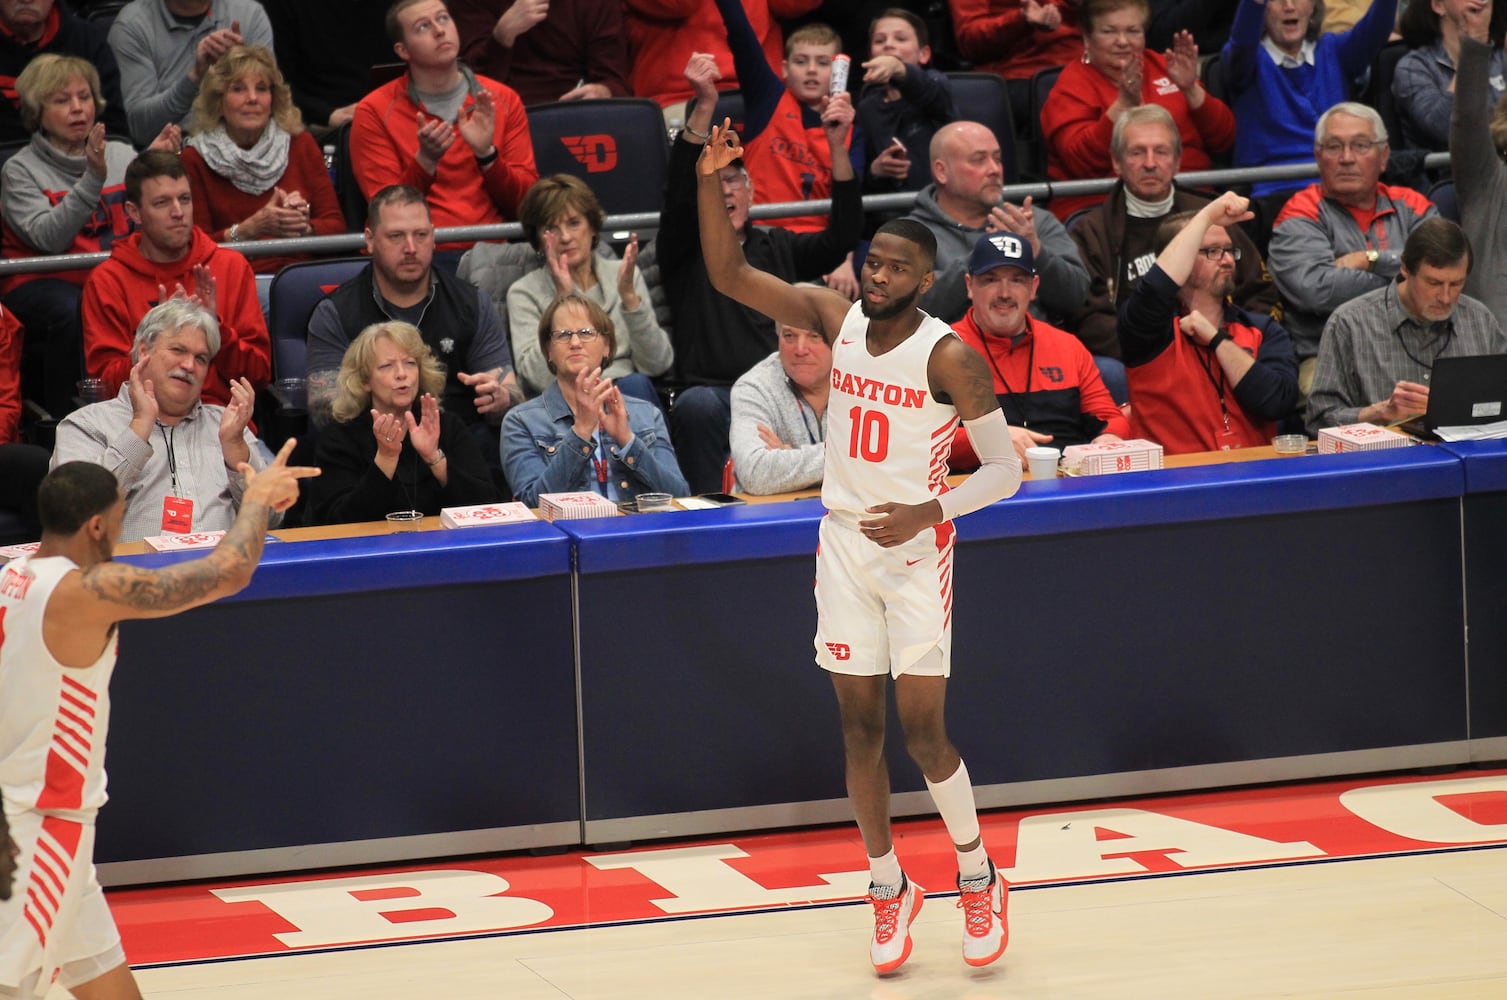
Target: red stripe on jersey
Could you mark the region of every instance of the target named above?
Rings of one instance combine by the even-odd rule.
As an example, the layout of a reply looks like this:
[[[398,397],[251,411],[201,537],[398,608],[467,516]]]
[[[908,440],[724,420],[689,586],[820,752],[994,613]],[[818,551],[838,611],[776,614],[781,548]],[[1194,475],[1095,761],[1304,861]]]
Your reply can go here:
[[[66,706],[60,706],[59,713],[61,719],[66,719],[72,722],[80,729],[91,734],[93,733],[91,722],[93,713],[89,713],[90,718],[85,718],[68,710]]]
[[[950,444],[951,439],[961,422],[955,417],[948,420],[943,426],[932,432],[931,437],[934,440],[945,435],[947,440]]]
[[[45,947],[47,940],[47,930],[39,922],[31,907],[28,905],[24,910],[24,916],[31,925],[37,937],[39,944]]]
[[[66,674],[62,678],[65,686],[88,702],[90,706],[97,702],[98,696],[96,692]],[[89,710],[92,715],[92,706]]]
[[[84,771],[70,763],[55,747],[49,750],[45,772],[45,785],[37,800],[37,810],[77,809],[82,807],[84,780]]]

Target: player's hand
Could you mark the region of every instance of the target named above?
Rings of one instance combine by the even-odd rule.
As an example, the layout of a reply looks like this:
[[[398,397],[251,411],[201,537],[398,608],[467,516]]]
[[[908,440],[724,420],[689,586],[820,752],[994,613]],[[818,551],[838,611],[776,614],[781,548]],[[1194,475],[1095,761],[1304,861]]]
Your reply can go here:
[[[246,484],[242,502],[263,504],[277,511],[285,511],[298,500],[298,480],[321,476],[321,468],[306,466],[290,466],[286,463],[296,445],[296,439],[288,438],[267,468],[258,471],[247,462],[239,463],[238,469]]]
[[[894,547],[908,541],[924,530],[942,521],[941,509],[936,500],[917,505],[912,505],[887,502],[866,508],[867,513],[880,516],[859,522],[860,529],[864,535],[882,547]]]
[[[743,149],[737,133],[732,129],[731,119],[725,117],[722,124],[712,126],[710,135],[698,159],[698,170],[701,176],[715,176],[722,169],[743,156]]]

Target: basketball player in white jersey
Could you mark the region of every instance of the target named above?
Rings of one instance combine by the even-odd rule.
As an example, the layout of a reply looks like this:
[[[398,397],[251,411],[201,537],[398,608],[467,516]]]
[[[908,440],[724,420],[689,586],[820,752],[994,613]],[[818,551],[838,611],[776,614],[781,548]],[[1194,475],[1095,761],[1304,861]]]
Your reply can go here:
[[[319,474],[317,469],[286,466],[294,442],[290,439],[272,464],[259,472],[241,463],[247,486],[238,515],[219,545],[204,557],[154,571],[111,561],[126,506],[114,475],[103,467],[85,462],[67,462],[50,472],[37,491],[43,538],[37,551],[0,567],[0,797],[19,855],[14,891],[0,906],[0,999],[41,997],[55,981],[81,1000],[139,1000],[140,995],[92,865],[95,814],[106,799],[104,756],[109,717],[108,681],[117,658],[117,622],[171,615],[240,591],[249,581],[261,554],[270,512],[289,508],[297,499],[299,478]]]
[[[985,966],[1000,957],[1008,941],[1004,885],[983,847],[968,771],[945,731],[943,707],[951,653],[952,519],[1015,493],[1022,471],[984,360],[941,323],[915,306],[932,284],[936,239],[922,224],[900,219],[879,227],[862,266],[862,299],[854,305],[832,290],[796,287],[748,265],[728,218],[717,173],[742,155],[738,138],[727,121],[712,130],[698,165],[699,220],[705,265],[717,290],[783,324],[821,332],[834,351],[822,498],[829,512],[821,524],[817,563],[817,662],[832,674],[845,744],[847,787],[869,858],[875,926],[870,959],[880,974],[897,969],[911,954],[910,924],[921,909],[924,892],[904,874],[893,850],[889,810],[889,777],[883,751],[888,676],[893,676],[896,703],[909,753],[919,766],[958,854],[958,884],[964,916],[963,956],[970,965]],[[962,419],[983,463],[960,487],[949,491],[945,481],[951,437]]]

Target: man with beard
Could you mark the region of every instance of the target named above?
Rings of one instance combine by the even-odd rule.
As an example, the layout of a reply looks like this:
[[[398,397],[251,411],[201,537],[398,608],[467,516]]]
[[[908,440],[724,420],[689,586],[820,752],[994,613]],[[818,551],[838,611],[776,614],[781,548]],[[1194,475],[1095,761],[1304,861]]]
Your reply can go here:
[[[1115,121],[1110,144],[1111,162],[1119,179],[1103,203],[1080,218],[1070,232],[1092,281],[1090,295],[1074,310],[1070,328],[1094,355],[1119,358],[1119,346],[1116,328],[1119,308],[1156,258],[1154,239],[1161,222],[1173,213],[1196,210],[1210,199],[1175,186],[1174,179],[1181,170],[1181,140],[1171,113],[1159,105],[1146,103],[1128,110]],[[1241,227],[1230,230],[1231,242],[1242,251],[1235,268],[1237,283],[1234,302],[1254,313],[1270,313],[1279,300],[1257,248]]]
[[[1314,434],[1322,427],[1357,423],[1392,424],[1422,415],[1428,409],[1430,375],[1437,358],[1507,353],[1507,336],[1487,306],[1462,292],[1472,266],[1473,250],[1462,228],[1450,220],[1435,218],[1420,223],[1408,236],[1401,255],[1400,280],[1340,305],[1325,324],[1308,411],[1308,427]]]
[[[1039,445],[1057,447],[1123,439],[1130,425],[1107,389],[1091,354],[1074,336],[1028,314],[1040,283],[1028,244],[1019,234],[1000,232],[980,237],[970,258],[965,280],[971,303],[968,313],[952,327],[959,337],[983,356],[993,375],[993,389],[1008,421],[1016,453],[1024,461],[1026,449]],[[958,430],[949,463],[955,469],[970,469],[978,464],[967,434]]]
[[[989,128],[976,122],[958,121],[944,126],[935,133],[930,148],[933,183],[922,190],[909,217],[923,223],[934,235],[938,248],[932,288],[920,298],[923,310],[949,323],[961,318],[969,306],[963,275],[977,238],[986,232],[1011,231],[1027,239],[1042,280],[1042,293],[1031,312],[1040,318],[1058,321],[1077,312],[1089,294],[1089,275],[1066,228],[1050,212],[1035,209],[1029,197],[1018,207],[1002,200],[1004,176],[1000,143]]]
[[[72,462],[52,470],[37,491],[43,534],[38,550],[0,568],[0,613],[6,632],[0,663],[0,794],[10,827],[0,820],[0,992],[0,997],[35,997],[56,986],[92,1000],[139,1000],[140,995],[94,869],[95,819],[106,798],[105,749],[110,713],[109,681],[116,662],[121,621],[169,616],[238,592],[249,583],[262,551],[270,515],[291,506],[298,496],[298,479],[319,474],[317,469],[287,467],[292,440],[262,472],[240,465],[247,486],[241,511],[218,546],[204,557],[153,570],[111,561],[127,506],[121,487],[108,471],[90,462]],[[20,846],[16,892],[8,892],[14,867],[11,835]]]
[[[219,328],[213,316],[199,304],[176,297],[149,310],[137,330],[129,379],[115,398],[79,408],[58,424],[52,467],[71,461],[91,461],[108,469],[121,484],[129,500],[124,513],[122,540],[130,541],[161,534],[228,530],[243,499],[245,480],[237,470],[244,464],[259,470],[267,462],[248,426],[255,395],[245,378],[232,383],[232,403],[223,407],[200,401],[208,366],[219,345]]]
[[[1293,414],[1297,401],[1297,365],[1286,330],[1268,316],[1256,316],[1227,302],[1234,287],[1235,253],[1228,230],[1251,216],[1248,199],[1229,192],[1194,212],[1169,216],[1157,233],[1158,258],[1122,307],[1119,334],[1132,399],[1131,433],[1160,443],[1168,455],[1266,445],[1276,431],[1275,422]]]
[[[131,354],[136,330],[147,310],[173,296],[186,296],[203,305],[219,324],[219,341],[202,388],[206,402],[229,405],[233,380],[245,379],[258,392],[271,380],[271,343],[250,267],[243,255],[223,248],[193,224],[192,194],[178,153],[148,149],[126,168],[126,215],[139,230],[112,245],[110,258],[94,268],[84,286],[82,305],[86,372],[105,381],[105,392],[113,393],[126,383],[134,362]]]
[[[878,228],[862,265],[862,297],[855,305],[833,290],[797,287],[748,264],[724,204],[720,172],[743,153],[736,135],[725,127],[714,127],[697,164],[699,225],[707,272],[716,290],[786,326],[817,331],[833,347],[822,499],[830,514],[822,519],[815,586],[818,617],[815,658],[833,681],[842,724],[848,790],[869,859],[875,924],[870,961],[881,975],[899,967],[911,954],[910,925],[922,907],[923,890],[906,877],[894,852],[889,813],[889,776],[883,753],[888,678],[893,675],[896,702],[908,749],[921,770],[957,852],[959,903],[965,914],[963,956],[968,965],[984,966],[998,959],[1006,947],[1005,885],[983,847],[968,770],[946,733],[943,708],[950,665],[953,519],[1015,493],[1022,470],[983,359],[954,336],[948,326],[917,309],[917,300],[932,286],[935,243],[927,226],[904,218]],[[945,484],[945,460],[961,418],[983,465],[955,490]]]

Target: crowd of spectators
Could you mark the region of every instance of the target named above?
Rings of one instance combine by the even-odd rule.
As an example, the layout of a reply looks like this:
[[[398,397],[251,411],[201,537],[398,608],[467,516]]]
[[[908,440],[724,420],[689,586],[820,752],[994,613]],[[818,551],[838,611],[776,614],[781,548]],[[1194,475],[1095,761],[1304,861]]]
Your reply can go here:
[[[100,12],[87,0],[0,0],[0,254],[8,258],[108,252],[95,267],[14,272],[0,279],[0,445],[61,442],[85,423],[140,465],[157,444],[136,445],[154,380],[181,381],[173,420],[236,452],[274,409],[265,281],[313,252],[238,253],[253,241],[341,234],[363,228],[369,264],[318,303],[307,334],[307,379],[310,430],[328,470],[300,516],[322,521],[377,517],[399,499],[418,509],[582,487],[628,501],[641,490],[779,492],[812,486],[823,441],[829,350],[811,332],[779,327],[712,289],[698,247],[693,166],[724,93],[738,91],[745,158],[722,170],[724,205],[754,266],[859,298],[866,236],[884,218],[907,213],[937,235],[936,281],[921,303],[990,360],[1020,447],[1134,434],[1159,440],[1169,452],[1261,444],[1274,428],[1317,427],[1361,413],[1407,418],[1415,394],[1330,405],[1359,340],[1469,322],[1483,350],[1507,349],[1498,322],[1507,307],[1503,82],[1507,12],[1484,0],[1032,0],[866,3],[842,14],[816,0],[137,0]],[[667,179],[655,232],[611,234],[595,170],[540,176],[529,117],[533,105],[635,97],[654,100],[669,131]],[[1440,214],[1415,168],[1405,183],[1388,171],[1398,152],[1453,150],[1462,229],[1435,234],[1412,269],[1402,259],[1409,236]],[[1175,180],[1184,170],[1317,162],[1319,180],[1257,180],[1250,205]],[[1047,183],[1114,177],[1106,193],[1005,201],[1004,189],[1038,164]],[[1454,267],[1461,239],[1465,293],[1430,319],[1418,271]],[[435,242],[436,229],[521,222],[524,242]],[[1003,107],[963,99],[955,71],[998,75]],[[827,211],[752,222],[753,205],[829,199]],[[233,484],[207,480],[189,523],[235,502]],[[864,213],[863,196],[913,193],[910,207]],[[1043,411],[1035,371],[1069,377]],[[1424,367],[1462,337],[1419,340]],[[1307,405],[1316,367],[1325,370],[1323,407]],[[1390,294],[1357,325],[1354,300]],[[830,86],[839,61],[852,65],[846,88]],[[1336,319],[1345,323],[1344,347],[1326,348]],[[968,466],[968,441],[960,435],[953,465]],[[185,343],[177,370],[161,347]],[[1388,369],[1357,391],[1376,396]]]

